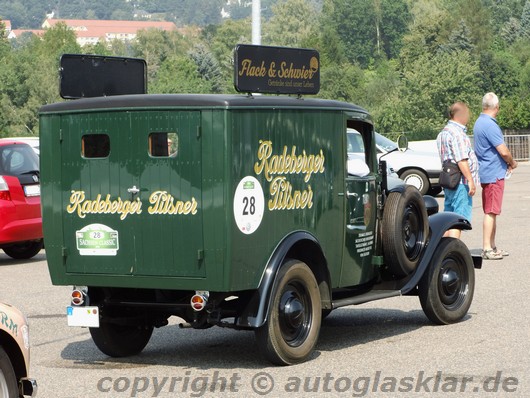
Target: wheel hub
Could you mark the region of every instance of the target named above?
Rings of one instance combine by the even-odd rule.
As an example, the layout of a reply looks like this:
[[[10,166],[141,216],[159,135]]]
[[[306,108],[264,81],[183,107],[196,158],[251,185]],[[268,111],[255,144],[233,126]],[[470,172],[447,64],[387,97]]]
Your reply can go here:
[[[445,260],[440,271],[439,282],[439,293],[440,299],[444,306],[451,309],[454,308],[458,308],[464,300],[467,293],[467,282],[468,278],[465,270],[461,265],[458,260],[451,257]]]
[[[304,320],[304,311],[305,309],[303,304],[298,297],[291,292],[287,292],[282,298],[282,302],[280,306],[280,312],[287,327],[292,329],[296,329],[300,327]]]
[[[294,347],[300,345],[305,339],[309,332],[311,320],[310,305],[304,298],[304,292],[300,290],[297,286],[289,286],[282,294],[279,304],[279,325],[282,336],[286,343]]]
[[[420,223],[416,212],[414,207],[410,206],[405,210],[403,222],[403,243],[406,255],[410,260],[414,260],[419,254],[421,250],[421,244]]]

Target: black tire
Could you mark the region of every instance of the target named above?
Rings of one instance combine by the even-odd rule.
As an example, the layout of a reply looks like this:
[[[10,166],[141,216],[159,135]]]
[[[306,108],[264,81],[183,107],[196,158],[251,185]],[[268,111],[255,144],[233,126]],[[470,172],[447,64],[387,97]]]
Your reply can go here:
[[[405,182],[405,184],[414,186],[420,191],[421,195],[425,195],[430,189],[430,183],[428,178],[426,174],[422,171],[418,169],[409,169],[400,174],[400,178]]]
[[[114,357],[125,357],[137,354],[143,350],[149,341],[153,331],[153,326],[146,326],[142,327],[133,325],[124,325],[101,321],[99,328],[89,328],[92,339],[100,351],[109,356]]]
[[[320,329],[322,312],[320,294],[316,280],[312,272],[305,263],[293,260],[282,266],[278,274],[266,323],[255,331],[256,338],[258,346],[264,357],[275,365],[290,365],[304,361],[312,352],[317,342]]]
[[[473,298],[475,282],[475,277],[472,257],[467,247],[461,240],[453,238],[443,238],[436,249],[428,269],[423,276],[418,286],[418,291],[421,305],[426,316],[433,322],[437,324],[451,324],[459,321],[467,314]]]
[[[10,359],[4,349],[0,345],[0,397],[13,398],[19,397],[17,379]]]
[[[9,256],[14,259],[29,259],[33,257],[38,254],[43,247],[43,240],[38,241],[30,241],[14,244],[10,246],[3,248],[3,251]]]
[[[423,198],[417,189],[411,186],[406,186],[403,192],[391,192],[386,201],[383,215],[382,236],[383,250],[385,262],[389,267],[393,274],[399,277],[403,277],[408,275],[417,267],[428,236],[429,227],[428,222],[428,217]]]

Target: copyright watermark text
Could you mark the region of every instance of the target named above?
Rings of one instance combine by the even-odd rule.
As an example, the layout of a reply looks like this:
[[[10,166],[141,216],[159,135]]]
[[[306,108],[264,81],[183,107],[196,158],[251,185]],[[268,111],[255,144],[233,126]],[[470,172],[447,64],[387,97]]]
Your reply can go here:
[[[319,376],[274,376],[270,373],[262,371],[250,376],[244,376],[237,372],[222,374],[217,370],[209,374],[193,375],[191,371],[186,371],[183,375],[158,377],[103,377],[97,383],[98,392],[116,396],[116,392],[131,397],[157,397],[169,394],[179,394],[179,396],[200,397],[205,395],[225,393],[252,392],[259,396],[276,395],[280,393],[332,393],[355,397],[362,397],[375,393],[474,393],[491,394],[516,392],[519,384],[518,377],[504,376],[502,371],[497,371],[494,375],[482,377],[476,376],[460,376],[445,374],[441,371],[430,373],[421,370],[415,375],[399,377],[385,375],[381,370],[366,376],[324,374]]]

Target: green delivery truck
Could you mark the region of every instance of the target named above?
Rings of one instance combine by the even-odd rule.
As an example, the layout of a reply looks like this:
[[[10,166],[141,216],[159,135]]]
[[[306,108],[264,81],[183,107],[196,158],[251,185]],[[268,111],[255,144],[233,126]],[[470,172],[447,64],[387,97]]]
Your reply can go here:
[[[439,213],[435,199],[421,196],[414,186],[397,185],[389,189],[386,162],[377,160],[372,118],[364,109],[348,103],[302,97],[319,91],[319,53],[309,50],[240,45],[235,49],[235,85],[242,95],[146,95],[145,64],[142,60],[66,54],[61,58],[61,95],[75,100],[42,106],[40,113],[41,167],[43,224],[48,264],[53,284],[73,286],[66,317],[70,326],[88,327],[95,344],[105,354],[117,357],[137,354],[147,345],[154,328],[166,325],[171,315],[181,317],[183,327],[202,329],[213,325],[254,331],[258,346],[266,358],[276,364],[293,364],[309,358],[317,342],[321,320],[335,308],[401,295],[417,295],[427,318],[440,325],[461,321],[471,305],[474,289],[474,270],[481,264],[460,240],[442,237],[448,229],[472,229],[468,221],[453,213]],[[349,166],[347,128],[360,132],[365,150],[363,173]],[[271,93],[288,95],[260,95],[248,93]]]

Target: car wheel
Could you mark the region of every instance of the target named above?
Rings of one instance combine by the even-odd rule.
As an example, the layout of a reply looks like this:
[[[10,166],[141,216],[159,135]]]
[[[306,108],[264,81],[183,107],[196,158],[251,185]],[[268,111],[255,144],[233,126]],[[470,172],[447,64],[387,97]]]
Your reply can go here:
[[[30,241],[14,244],[7,247],[3,248],[3,250],[6,254],[14,259],[29,259],[33,257],[38,254],[43,247],[43,240],[38,241]]]
[[[411,185],[417,188],[422,195],[426,195],[430,188],[430,183],[428,178],[424,172],[420,170],[416,169],[409,169],[400,174],[400,178],[408,185]]]
[[[401,277],[409,275],[417,266],[427,239],[429,226],[427,213],[423,198],[416,188],[410,186],[406,186],[403,192],[391,192],[386,200],[383,214],[382,237],[383,251],[385,263],[396,276]]]
[[[137,354],[143,350],[149,341],[153,331],[153,326],[142,327],[134,325],[124,325],[102,321],[99,328],[89,328],[91,336],[98,349],[108,356],[115,357],[125,357]]]
[[[418,291],[421,305],[426,316],[433,322],[437,324],[448,324],[460,321],[468,311],[473,298],[475,281],[473,261],[468,249],[461,240],[453,238],[443,238],[435,251],[429,268],[423,276],[418,286]]]
[[[312,272],[305,263],[297,261],[290,261],[282,266],[277,277],[277,283],[274,289],[272,300],[267,319],[264,325],[255,330],[257,344],[265,358],[276,365],[290,365],[304,361],[311,354],[318,339],[320,329],[322,312],[320,294],[316,280]]]
[[[19,396],[18,392],[18,388],[16,376],[12,365],[9,357],[5,351],[1,346],[0,348],[0,397],[12,398],[16,398]]]

